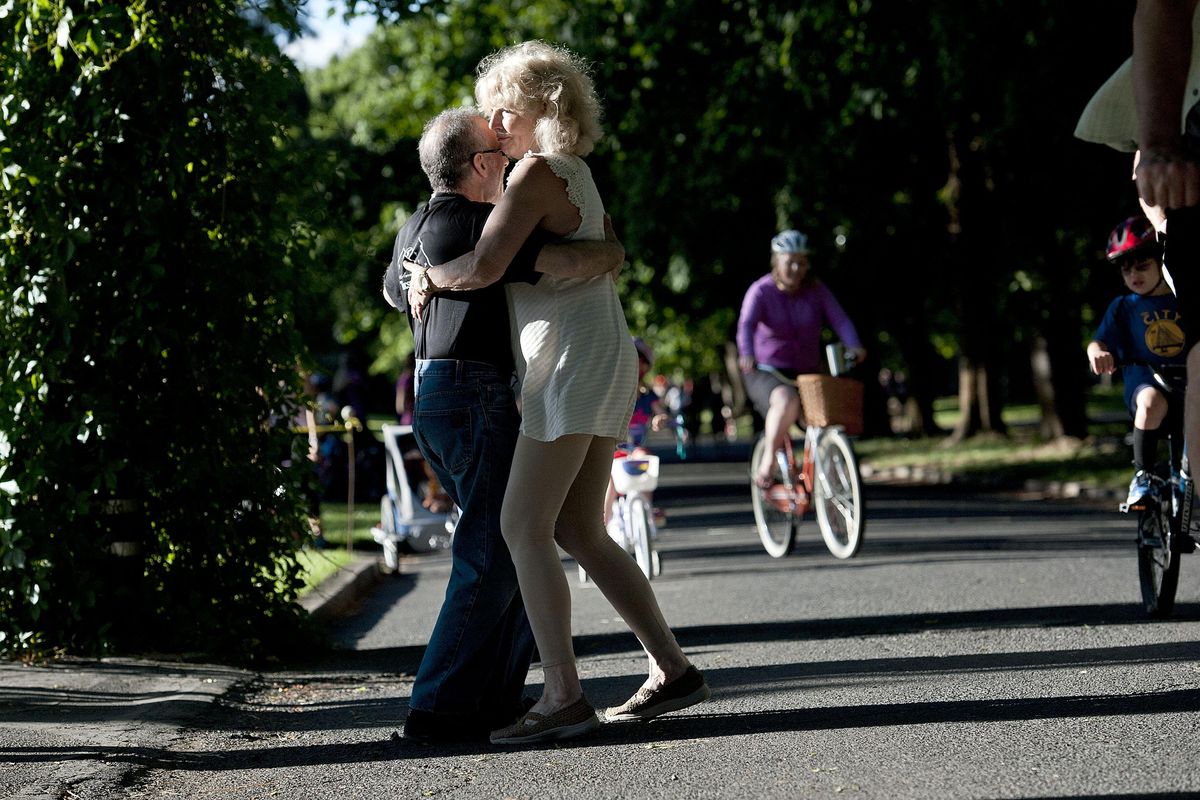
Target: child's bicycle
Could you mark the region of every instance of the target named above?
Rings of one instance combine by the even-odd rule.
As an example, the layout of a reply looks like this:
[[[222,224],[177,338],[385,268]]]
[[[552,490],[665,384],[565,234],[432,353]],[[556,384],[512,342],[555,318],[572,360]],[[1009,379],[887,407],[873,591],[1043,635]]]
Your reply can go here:
[[[865,522],[861,472],[847,429],[858,432],[861,425],[862,384],[850,379],[817,375],[800,375],[796,382],[807,422],[800,462],[795,457],[796,444],[788,436],[775,454],[771,485],[764,489],[755,482],[754,476],[768,444],[764,436],[760,436],[754,448],[750,464],[752,500],[757,529],[764,548],[773,557],[782,558],[792,550],[798,526],[809,509],[815,505],[818,526],[828,549],[838,559],[852,558],[861,546]],[[772,368],[759,365],[760,369],[774,372],[782,380],[788,380]]]
[[[1190,521],[1194,485],[1190,476],[1179,416],[1183,403],[1186,375],[1182,366],[1170,367],[1137,361],[1122,364],[1139,364],[1149,367],[1156,383],[1171,401],[1172,412],[1166,422],[1169,457],[1166,464],[1157,464],[1150,472],[1151,490],[1139,501],[1131,505],[1124,503],[1120,505],[1121,512],[1137,512],[1137,547],[1139,580],[1144,607],[1149,615],[1161,618],[1168,617],[1173,612],[1182,554],[1196,550],[1190,534]]]
[[[649,580],[661,574],[661,560],[655,545],[657,534],[650,498],[658,482],[659,458],[635,448],[627,457],[614,458],[611,473],[617,495],[611,520],[608,525],[608,534],[631,555]],[[586,571],[579,566],[580,583],[585,583],[589,580]]]

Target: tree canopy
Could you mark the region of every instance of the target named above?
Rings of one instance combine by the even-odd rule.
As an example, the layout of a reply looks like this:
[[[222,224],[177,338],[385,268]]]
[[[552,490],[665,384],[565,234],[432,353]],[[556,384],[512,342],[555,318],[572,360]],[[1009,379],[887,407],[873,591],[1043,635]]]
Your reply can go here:
[[[926,3],[818,2],[797,6],[768,0],[592,0],[580,3],[543,2],[513,11],[479,0],[409,4],[380,0],[372,5],[387,21],[363,48],[307,76],[316,131],[352,145],[364,184],[384,188],[366,218],[376,248],[385,248],[397,221],[392,209],[413,207],[428,193],[414,161],[420,122],[448,105],[470,104],[473,70],[482,57],[508,43],[533,37],[562,42],[590,60],[605,108],[606,135],[589,161],[631,259],[622,287],[632,327],[656,342],[665,368],[690,373],[711,370],[748,284],[767,269],[766,243],[776,230],[790,226],[808,231],[817,248],[815,264],[851,312],[877,357],[941,392],[951,385],[957,356],[991,368],[993,391],[1026,391],[1029,348],[1046,339],[1070,403],[1080,406],[1084,363],[1078,355],[1092,292],[1089,271],[1107,229],[1134,205],[1125,165],[1116,154],[1072,140],[1073,123],[1089,96],[1130,51],[1130,1],[1104,3],[1083,13],[1049,2]],[[405,347],[398,326],[382,338],[392,346]],[[373,273],[358,284],[375,293]],[[346,297],[354,309],[367,299]],[[374,337],[373,323],[358,333]],[[398,351],[378,363],[396,363]]]

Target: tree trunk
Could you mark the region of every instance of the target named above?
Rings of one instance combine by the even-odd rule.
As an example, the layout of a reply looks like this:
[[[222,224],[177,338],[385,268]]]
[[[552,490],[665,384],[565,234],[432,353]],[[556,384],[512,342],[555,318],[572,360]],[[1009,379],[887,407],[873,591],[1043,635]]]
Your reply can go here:
[[[1002,300],[1005,290],[1001,277],[1005,274],[998,260],[1005,257],[994,245],[1003,239],[998,228],[1001,215],[997,213],[994,185],[985,140],[965,130],[947,131],[949,175],[942,192],[947,214],[946,223],[949,240],[948,259],[957,269],[959,280],[956,286],[959,321],[959,376],[960,418],[951,437],[953,443],[978,433],[1004,433],[996,366],[1002,364],[1004,344],[996,332],[1007,329],[1002,318]]]
[[[947,433],[937,425],[934,415],[934,402],[941,382],[938,365],[940,358],[930,341],[931,335],[923,320],[913,319],[910,324],[903,324],[897,327],[897,343],[907,368],[906,383],[910,399],[917,406],[919,419],[914,420],[913,428],[908,432],[912,435],[939,436]]]
[[[1083,326],[1079,306],[1068,304],[1068,308],[1050,308],[1039,325],[1038,337],[1044,339],[1054,394],[1054,409],[1061,425],[1061,435],[1081,439],[1088,435],[1088,426],[1086,402],[1090,381],[1083,350],[1080,346],[1079,333]]]
[[[1047,441],[1057,439],[1064,435],[1064,426],[1057,409],[1056,395],[1053,380],[1053,373],[1047,343],[1044,337],[1039,335],[1035,337],[1031,354],[1031,363],[1032,377],[1040,411],[1039,438]]]
[[[1006,428],[1001,418],[997,391],[986,364],[964,355],[959,359],[959,395],[960,417],[951,436],[951,442],[957,442],[979,433],[1004,433]]]
[[[1055,383],[1055,407],[1063,428],[1063,435],[1080,439],[1087,437],[1089,424],[1087,416],[1086,403],[1088,387],[1087,374],[1080,363],[1081,354],[1076,344],[1072,341],[1065,341],[1057,344],[1051,343],[1048,349]]]

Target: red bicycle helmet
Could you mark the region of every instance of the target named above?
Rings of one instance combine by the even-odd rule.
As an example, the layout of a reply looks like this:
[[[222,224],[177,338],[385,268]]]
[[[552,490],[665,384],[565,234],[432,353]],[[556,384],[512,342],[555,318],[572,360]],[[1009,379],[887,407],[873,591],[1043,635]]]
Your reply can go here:
[[[1134,254],[1150,254],[1145,251],[1157,251],[1158,247],[1155,231],[1148,219],[1143,216],[1133,216],[1125,220],[1114,229],[1107,240],[1106,257],[1111,262],[1122,261]]]

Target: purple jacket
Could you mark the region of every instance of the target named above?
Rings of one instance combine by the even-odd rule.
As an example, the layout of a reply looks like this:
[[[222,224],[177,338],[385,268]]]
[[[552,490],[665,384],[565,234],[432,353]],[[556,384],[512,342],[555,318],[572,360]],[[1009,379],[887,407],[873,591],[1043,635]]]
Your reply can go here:
[[[767,274],[753,283],[748,290],[743,301],[737,329],[738,354],[753,356],[757,362],[803,374],[821,372],[823,362],[820,336],[823,322],[833,329],[847,348],[858,348],[862,345],[852,323],[829,289],[821,282],[791,297],[777,288],[771,275]]]

